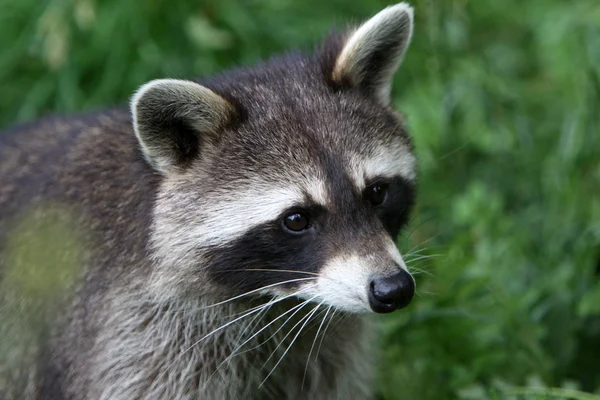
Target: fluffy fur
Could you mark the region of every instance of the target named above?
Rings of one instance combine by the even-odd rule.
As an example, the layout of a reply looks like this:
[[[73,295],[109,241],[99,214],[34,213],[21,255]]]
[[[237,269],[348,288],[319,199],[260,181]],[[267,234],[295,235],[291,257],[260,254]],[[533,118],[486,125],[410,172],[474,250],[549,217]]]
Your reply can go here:
[[[416,162],[403,120],[388,104],[392,75],[406,51],[412,30],[412,9],[404,3],[386,9],[357,29],[332,35],[315,54],[290,53],[252,68],[236,70],[197,82],[168,79],[147,83],[132,97],[131,110],[115,109],[82,116],[52,118],[16,128],[0,137],[0,284],[7,294],[0,296],[7,314],[25,292],[11,279],[15,250],[8,239],[18,228],[23,237],[36,237],[37,222],[21,223],[27,216],[63,215],[73,226],[74,247],[62,250],[77,257],[78,270],[43,303],[41,334],[3,338],[19,361],[19,368],[0,368],[0,398],[75,399],[341,399],[370,397],[374,352],[368,295],[373,279],[389,277],[406,268],[393,240],[406,222],[415,196]],[[285,217],[299,212],[309,220],[307,228],[296,234],[285,227]],[[368,200],[373,187],[387,190],[380,205]]]

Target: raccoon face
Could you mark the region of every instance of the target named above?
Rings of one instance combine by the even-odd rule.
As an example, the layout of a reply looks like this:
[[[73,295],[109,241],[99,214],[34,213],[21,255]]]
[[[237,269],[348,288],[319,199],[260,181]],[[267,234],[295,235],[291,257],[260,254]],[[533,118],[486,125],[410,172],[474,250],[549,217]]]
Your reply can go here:
[[[294,296],[353,312],[369,310],[387,312],[406,306],[414,295],[414,283],[393,240],[407,220],[413,202],[416,163],[402,118],[388,106],[392,77],[409,44],[412,31],[412,9],[403,3],[387,8],[355,30],[333,36],[313,55],[290,54],[252,69],[234,71],[201,83],[177,80],[155,80],[141,87],[131,101],[134,129],[146,160],[164,177],[155,204],[152,248],[155,259],[151,278],[153,290],[162,295],[195,296],[217,292],[230,296],[247,293],[275,296]]]

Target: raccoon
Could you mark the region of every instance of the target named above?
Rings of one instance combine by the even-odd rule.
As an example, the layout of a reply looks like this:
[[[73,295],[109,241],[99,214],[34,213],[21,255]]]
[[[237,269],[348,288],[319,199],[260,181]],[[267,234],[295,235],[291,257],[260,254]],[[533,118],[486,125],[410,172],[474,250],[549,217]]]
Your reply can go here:
[[[367,399],[373,395],[372,376],[376,360],[372,313],[387,313],[409,305],[416,286],[393,240],[407,221],[415,196],[416,161],[403,117],[390,106],[391,81],[410,43],[413,26],[413,9],[403,2],[386,8],[360,26],[331,34],[312,54],[292,52],[257,65],[198,80],[158,79],[142,85],[131,99],[130,110],[118,108],[79,116],[54,117],[15,128],[0,136],[0,283],[5,304],[22,295],[14,277],[18,260],[13,239],[17,234],[30,240],[48,224],[62,234],[48,254],[63,251],[52,260],[77,259],[72,278],[62,280],[35,319],[43,328],[36,335],[16,334],[10,345],[15,365],[0,368],[0,392],[4,398],[83,399]],[[42,259],[28,270],[46,276],[43,289],[67,262]]]

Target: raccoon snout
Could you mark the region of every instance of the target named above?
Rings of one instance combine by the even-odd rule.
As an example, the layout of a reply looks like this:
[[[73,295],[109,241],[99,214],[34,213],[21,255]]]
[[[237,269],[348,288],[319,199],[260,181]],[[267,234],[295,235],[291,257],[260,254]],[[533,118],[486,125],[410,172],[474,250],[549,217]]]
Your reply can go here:
[[[411,275],[406,270],[402,270],[398,273],[390,276],[376,278],[371,281],[369,287],[369,304],[373,311],[379,313],[388,313],[398,309],[406,307],[411,301],[414,295],[415,287],[414,281]]]

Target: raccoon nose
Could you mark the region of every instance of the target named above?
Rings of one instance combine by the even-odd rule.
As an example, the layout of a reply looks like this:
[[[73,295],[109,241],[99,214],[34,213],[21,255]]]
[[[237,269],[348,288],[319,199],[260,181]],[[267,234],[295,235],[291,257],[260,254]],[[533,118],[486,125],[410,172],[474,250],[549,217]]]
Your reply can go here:
[[[415,285],[412,277],[406,270],[401,270],[398,274],[385,277],[379,277],[374,279],[370,282],[369,293],[369,302],[373,311],[379,313],[388,313],[398,309],[406,307],[411,301],[414,295]]]

